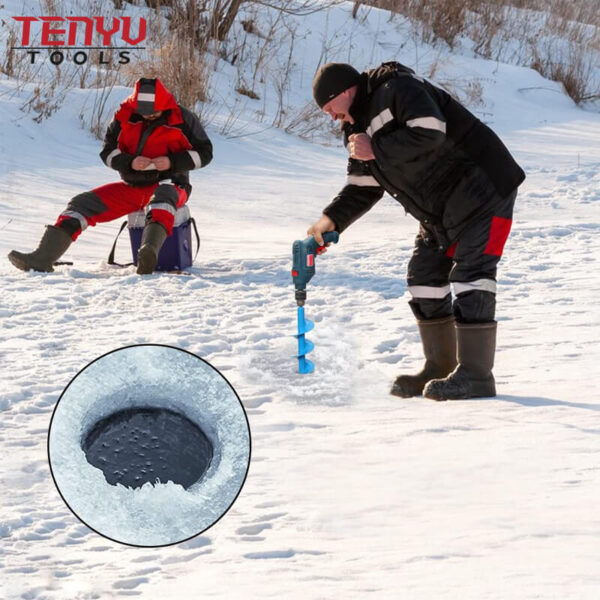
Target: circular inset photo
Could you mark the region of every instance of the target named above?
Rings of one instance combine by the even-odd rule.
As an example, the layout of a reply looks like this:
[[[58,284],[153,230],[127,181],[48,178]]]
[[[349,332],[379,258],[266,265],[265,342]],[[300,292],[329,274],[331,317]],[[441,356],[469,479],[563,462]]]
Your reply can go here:
[[[128,545],[151,547],[179,543],[205,531],[226,513],[240,493],[249,468],[251,441],[247,416],[235,391],[221,373],[204,360],[184,350],[164,345],[137,345],[118,349],[100,357],[81,370],[64,390],[53,412],[48,437],[48,452],[51,472],[60,494],[73,513],[86,525],[103,536]]]

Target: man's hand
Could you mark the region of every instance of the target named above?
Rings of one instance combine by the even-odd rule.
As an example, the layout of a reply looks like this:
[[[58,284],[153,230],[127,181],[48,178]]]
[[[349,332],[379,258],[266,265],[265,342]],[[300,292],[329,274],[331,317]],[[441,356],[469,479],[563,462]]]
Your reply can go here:
[[[320,219],[311,226],[307,231],[307,235],[313,235],[315,239],[320,246],[324,245],[322,234],[326,232],[333,231],[335,230],[335,224],[333,220],[329,217],[327,215],[323,214]]]
[[[373,160],[375,157],[372,150],[371,139],[367,133],[351,134],[348,139],[348,149],[351,158],[363,161]]]
[[[152,159],[152,161],[158,171],[165,171],[171,168],[171,162],[168,156],[163,156]]]
[[[131,166],[133,170],[141,171],[145,169],[153,162],[150,158],[142,156],[137,156],[132,160]]]

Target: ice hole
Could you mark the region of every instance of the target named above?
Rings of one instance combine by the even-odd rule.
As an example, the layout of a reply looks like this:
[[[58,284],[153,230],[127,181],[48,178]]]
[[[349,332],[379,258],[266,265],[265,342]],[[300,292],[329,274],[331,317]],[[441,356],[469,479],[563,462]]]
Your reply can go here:
[[[186,489],[200,480],[210,466],[214,451],[213,445],[200,426],[181,414],[166,408],[136,407],[117,411],[97,421],[82,438],[81,446],[89,463],[102,470],[108,483],[112,485],[120,484],[133,488],[138,488],[147,483],[166,483],[170,481],[181,485]]]

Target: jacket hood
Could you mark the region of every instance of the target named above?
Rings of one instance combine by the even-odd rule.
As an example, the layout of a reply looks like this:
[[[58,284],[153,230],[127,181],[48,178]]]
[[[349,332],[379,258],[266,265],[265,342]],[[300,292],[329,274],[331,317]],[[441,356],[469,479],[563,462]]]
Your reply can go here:
[[[154,106],[157,111],[170,111],[167,121],[169,125],[177,124],[182,122],[182,116],[176,100],[172,94],[157,77],[155,83],[155,93]],[[132,94],[126,98],[115,115],[115,118],[121,121],[128,121],[133,114],[137,113],[138,107],[138,96],[140,87],[141,79],[137,79]]]
[[[378,67],[367,71],[362,74],[366,76],[367,91],[368,95],[372,94],[377,88],[389,80],[401,74],[414,74],[414,70],[399,63],[394,61],[382,63],[383,64]]]
[[[366,71],[361,73],[355,98],[350,108],[350,112],[355,120],[364,112],[369,98],[374,92],[379,87],[391,79],[404,74],[414,74],[413,70],[395,61],[383,63],[378,67]]]

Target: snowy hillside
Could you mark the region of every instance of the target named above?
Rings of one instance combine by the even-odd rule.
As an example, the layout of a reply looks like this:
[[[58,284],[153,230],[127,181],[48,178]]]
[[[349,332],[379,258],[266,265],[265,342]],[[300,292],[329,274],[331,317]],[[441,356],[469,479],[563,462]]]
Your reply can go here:
[[[317,261],[317,273],[308,290],[306,313],[315,323],[314,375],[296,375],[294,348],[295,305],[290,274],[292,241],[300,238],[343,183],[347,156],[342,147],[312,144],[257,120],[261,101],[271,118],[278,110],[270,93],[257,102],[243,97],[234,131],[223,132],[237,82],[231,66],[219,63],[207,129],[216,149],[213,164],[190,175],[194,189],[190,204],[203,238],[199,257],[189,273],[137,276],[133,267],[118,269],[105,263],[120,221],[88,229],[64,257],[74,263],[47,274],[17,272],[4,257],[11,249],[30,249],[72,196],[115,178],[98,157],[99,141],[81,127],[79,116],[91,90],[73,90],[60,110],[40,125],[19,109],[28,94],[7,76],[0,77],[0,278],[2,285],[0,356],[4,374],[0,428],[2,450],[1,597],[9,599],[84,600],[138,596],[145,599],[218,598],[405,598],[411,600],[597,599],[600,587],[598,498],[600,491],[600,385],[598,379],[600,320],[600,114],[576,107],[559,86],[527,68],[473,58],[469,52],[438,54],[425,45],[404,44],[396,24],[378,10],[359,23],[350,19],[351,3],[297,20],[297,61],[289,91],[299,108],[310,100],[310,81],[322,51],[317,41],[333,30],[343,39],[334,57],[346,59],[344,43],[353,39],[352,58],[361,69],[391,58],[424,69],[429,56],[440,60],[440,79],[479,81],[483,99],[473,110],[499,133],[528,175],[517,200],[514,227],[499,269],[497,381],[499,396],[488,400],[436,403],[422,399],[401,400],[387,394],[394,376],[418,367],[421,353],[404,279],[417,225],[389,196],[341,236],[340,243]],[[252,434],[252,459],[246,484],[230,512],[206,533],[180,545],[156,549],[129,548],[107,541],[81,524],[61,501],[50,475],[46,451],[48,421],[62,390],[85,364],[116,347],[150,342],[179,346],[208,360],[227,377],[246,406]],[[130,92],[117,86],[110,97],[114,107]],[[0,15],[21,14],[21,3],[9,2]],[[128,242],[123,238],[116,257],[128,260]]]

